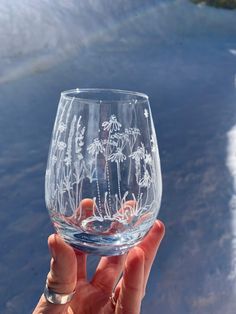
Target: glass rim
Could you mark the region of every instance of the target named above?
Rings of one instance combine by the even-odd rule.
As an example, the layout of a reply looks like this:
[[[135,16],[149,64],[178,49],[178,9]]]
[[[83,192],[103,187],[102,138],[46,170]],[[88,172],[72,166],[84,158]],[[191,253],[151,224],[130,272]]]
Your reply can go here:
[[[94,92],[98,93],[101,92],[105,92],[117,94],[130,95],[137,96],[141,98],[141,99],[137,101],[141,102],[150,100],[149,99],[148,95],[144,93],[134,91],[117,89],[103,88],[76,88],[74,89],[66,90],[61,92],[61,96],[62,96],[69,99],[75,99],[79,101],[86,101],[91,102],[89,101],[97,102],[101,102],[103,101],[119,103],[120,102],[130,102],[130,100],[117,100],[113,99],[109,100],[99,99],[92,99],[88,97],[83,97],[71,96],[71,94],[78,94],[78,96],[82,93],[90,93]]]

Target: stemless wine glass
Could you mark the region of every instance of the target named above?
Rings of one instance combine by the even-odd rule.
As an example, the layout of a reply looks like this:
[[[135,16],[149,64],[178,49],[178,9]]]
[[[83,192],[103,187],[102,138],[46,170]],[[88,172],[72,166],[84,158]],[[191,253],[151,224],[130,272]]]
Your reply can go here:
[[[156,136],[147,94],[135,92],[110,89],[75,89],[62,92],[53,131],[46,172],[45,189],[46,204],[52,221],[57,232],[68,244],[82,251],[99,255],[120,255],[141,241],[153,224],[160,208],[162,187],[160,163]]]

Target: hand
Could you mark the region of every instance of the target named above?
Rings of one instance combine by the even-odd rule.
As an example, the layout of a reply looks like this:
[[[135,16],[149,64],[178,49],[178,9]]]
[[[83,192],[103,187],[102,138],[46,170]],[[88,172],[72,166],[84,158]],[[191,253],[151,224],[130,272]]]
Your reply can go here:
[[[140,244],[130,250],[128,254],[110,257],[102,257],[97,267],[95,274],[90,282],[87,280],[86,271],[86,254],[74,250],[68,245],[56,234],[50,236],[48,240],[49,248],[52,255],[50,272],[47,277],[47,283],[49,288],[58,293],[68,294],[76,289],[76,292],[71,301],[64,305],[57,305],[49,303],[42,294],[33,314],[97,314],[109,314],[113,313],[117,314],[128,313],[136,314],[140,313],[141,302],[145,294],[146,285],[154,258],[164,235],[164,227],[163,223],[157,220],[147,235]],[[113,292],[115,303],[114,305],[110,298]],[[122,273],[123,277],[119,280]]]

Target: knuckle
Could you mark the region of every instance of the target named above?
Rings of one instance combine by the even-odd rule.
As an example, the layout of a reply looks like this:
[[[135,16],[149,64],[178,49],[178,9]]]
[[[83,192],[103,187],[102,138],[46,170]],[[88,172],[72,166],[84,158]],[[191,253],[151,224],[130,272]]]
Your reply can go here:
[[[73,282],[69,282],[62,280],[57,276],[51,272],[49,272],[47,276],[47,278],[46,282],[48,287],[54,291],[58,293],[70,293],[74,290],[74,286],[75,286]]]
[[[56,288],[60,287],[62,284],[62,282],[54,275],[50,272],[49,272],[47,276],[47,281],[46,279],[48,287],[54,290],[54,289],[58,290]]]
[[[133,285],[128,282],[125,283],[124,281],[124,285],[125,289],[133,293],[136,293],[140,291],[139,287],[138,287],[135,285]]]

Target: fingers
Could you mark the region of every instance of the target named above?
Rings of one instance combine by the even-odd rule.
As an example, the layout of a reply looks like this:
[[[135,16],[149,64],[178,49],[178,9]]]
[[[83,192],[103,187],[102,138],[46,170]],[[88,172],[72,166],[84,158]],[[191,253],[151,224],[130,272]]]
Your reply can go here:
[[[134,216],[135,208],[135,207],[137,203],[133,200],[128,200],[130,201],[126,201],[118,211],[117,213],[117,217],[124,219],[125,216],[125,218],[127,223],[131,223]],[[113,221],[110,226],[110,227],[107,232],[107,234],[113,234],[117,232],[117,231],[121,232],[125,230],[124,224],[118,221]]]
[[[94,207],[96,207],[94,200],[90,199],[84,199],[80,202],[79,206],[76,211],[75,216],[77,224],[83,222],[81,221],[88,218],[92,216],[93,214]]]
[[[161,221],[157,220],[154,224],[150,230],[148,234],[137,247],[138,247],[143,251],[145,260],[144,265],[144,271],[143,290],[143,296],[141,297],[144,297],[147,283],[151,268],[161,241],[164,237],[165,229],[164,225]],[[117,299],[118,298],[122,283],[121,279],[117,286],[115,292],[115,299]],[[133,250],[132,248],[130,252]]]
[[[130,313],[135,314],[139,314],[141,305],[143,289],[144,271],[144,262],[145,260],[143,251],[140,248],[136,247],[129,252],[125,265],[124,273],[123,278],[120,285],[116,288],[115,295],[115,299],[118,294],[119,296],[117,300],[116,310],[116,314]]]
[[[110,296],[121,274],[123,269],[126,256],[127,255],[120,255],[122,256],[117,256],[105,257],[101,258],[100,262],[99,263],[94,276],[91,282],[92,285],[98,288],[104,292],[107,296],[108,297]]]
[[[144,285],[143,289],[145,294],[146,285],[147,283],[151,268],[158,249],[162,240],[164,236],[165,231],[165,227],[163,223],[159,220],[157,220],[154,224],[153,226],[150,230],[148,234],[138,246],[144,253],[145,258],[144,275]]]
[[[51,265],[50,271],[47,277],[47,284],[49,288],[58,293],[63,293],[65,294],[73,292],[76,286],[77,278],[77,263],[76,256],[73,249],[62,240],[58,235],[54,234],[49,237],[48,242],[49,248],[52,254]]]

